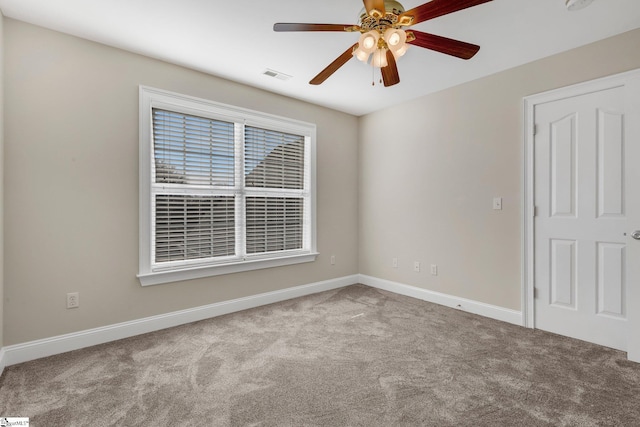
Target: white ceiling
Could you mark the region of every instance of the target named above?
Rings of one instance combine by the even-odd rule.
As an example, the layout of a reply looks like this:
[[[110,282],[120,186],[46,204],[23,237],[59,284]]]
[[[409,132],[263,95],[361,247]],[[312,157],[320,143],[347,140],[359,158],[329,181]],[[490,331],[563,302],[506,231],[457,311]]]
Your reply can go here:
[[[354,58],[320,86],[311,86],[307,82],[356,41],[359,33],[310,32],[306,33],[275,33],[272,28],[275,22],[296,22],[354,24],[363,5],[361,0],[233,0],[0,0],[0,8],[5,16],[181,65],[235,81],[356,115],[361,115],[490,74],[640,27],[640,0],[596,0],[586,9],[570,12],[564,7],[564,0],[497,0],[415,25],[415,29],[481,45],[481,50],[473,59],[466,61],[414,46],[398,62],[401,84],[386,88],[379,83],[379,71],[372,87],[372,68]],[[266,68],[294,76],[285,81],[263,75]],[[401,0],[406,10],[422,4],[427,0]]]

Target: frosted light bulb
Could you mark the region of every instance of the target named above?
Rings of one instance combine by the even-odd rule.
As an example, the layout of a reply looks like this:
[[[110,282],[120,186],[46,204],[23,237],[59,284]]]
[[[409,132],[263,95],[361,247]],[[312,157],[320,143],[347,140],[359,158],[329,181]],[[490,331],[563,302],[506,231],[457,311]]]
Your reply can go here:
[[[378,49],[373,53],[372,64],[372,65],[379,68],[383,68],[387,66],[388,64],[386,56],[387,49]]]
[[[404,55],[408,49],[409,48],[408,44],[404,44],[403,46],[393,52],[395,57],[398,58]]]
[[[370,35],[369,35],[365,37],[363,41],[363,47],[368,50],[374,47],[376,42],[374,37]]]
[[[390,39],[386,42],[391,46],[396,46],[400,41],[400,35],[399,37],[398,33],[395,32],[388,38]]]
[[[360,48],[359,48],[355,50],[353,54],[357,59],[363,62],[367,62],[368,59],[370,55],[371,54],[365,51]]]

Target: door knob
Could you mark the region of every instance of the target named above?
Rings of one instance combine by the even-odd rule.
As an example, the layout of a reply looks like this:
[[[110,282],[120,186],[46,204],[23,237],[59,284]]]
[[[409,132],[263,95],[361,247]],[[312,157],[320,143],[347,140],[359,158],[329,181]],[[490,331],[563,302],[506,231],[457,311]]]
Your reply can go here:
[[[638,230],[634,232],[631,234],[631,238],[632,237],[637,240],[640,240],[640,230]]]

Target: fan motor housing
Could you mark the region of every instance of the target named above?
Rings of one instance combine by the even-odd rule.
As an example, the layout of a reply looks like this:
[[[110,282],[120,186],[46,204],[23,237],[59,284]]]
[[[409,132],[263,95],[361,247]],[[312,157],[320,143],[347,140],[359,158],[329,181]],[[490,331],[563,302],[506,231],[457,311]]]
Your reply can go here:
[[[393,27],[398,25],[398,19],[401,14],[405,12],[404,7],[399,2],[392,0],[384,0],[385,7],[385,11],[380,11],[384,13],[382,17],[375,17],[368,14],[368,13],[365,7],[360,11],[358,25],[366,32],[375,29],[382,31],[388,28]]]

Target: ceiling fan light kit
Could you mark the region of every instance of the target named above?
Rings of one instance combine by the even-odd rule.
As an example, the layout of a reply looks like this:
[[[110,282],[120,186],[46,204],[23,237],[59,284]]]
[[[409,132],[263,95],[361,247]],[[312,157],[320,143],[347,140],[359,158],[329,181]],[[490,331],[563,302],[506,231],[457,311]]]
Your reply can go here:
[[[386,51],[391,51],[396,59],[404,55],[409,47],[406,45],[407,36],[406,32],[401,29],[393,28],[388,28],[382,33],[377,30],[373,30],[362,34],[358,43],[358,47],[353,51],[353,55],[359,60],[363,62],[369,62],[369,58],[372,57],[371,65],[380,68],[388,66],[386,59]]]
[[[361,32],[358,42],[350,47],[308,83],[315,85],[321,84],[354,56],[360,61],[369,63],[374,67],[380,68],[384,86],[391,86],[400,82],[396,61],[406,53],[410,44],[464,59],[471,59],[481,48],[476,45],[416,30],[407,31],[403,28],[474,6],[488,2],[493,0],[433,0],[407,11],[399,2],[392,0],[363,0],[364,5],[357,25],[282,23],[273,24],[275,32],[301,31],[330,31]],[[566,0],[571,1],[590,1],[588,0]]]

